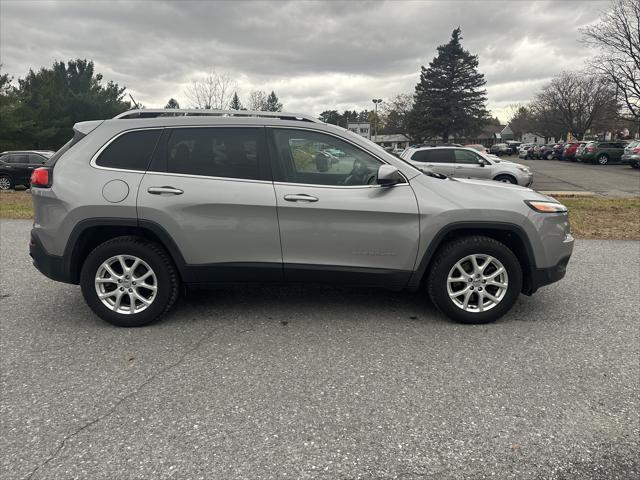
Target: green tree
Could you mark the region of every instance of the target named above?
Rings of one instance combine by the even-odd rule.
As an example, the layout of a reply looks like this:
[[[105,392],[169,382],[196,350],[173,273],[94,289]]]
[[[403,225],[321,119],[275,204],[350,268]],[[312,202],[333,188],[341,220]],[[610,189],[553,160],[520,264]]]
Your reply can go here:
[[[439,136],[445,143],[454,135],[470,135],[481,129],[488,116],[486,105],[486,91],[482,88],[486,83],[483,75],[478,70],[478,58],[462,48],[461,42],[462,38],[460,27],[453,31],[450,42],[438,47],[438,54],[430,63],[428,68],[421,67],[420,80],[415,89],[415,99],[413,120],[415,129],[425,136]]]
[[[0,148],[13,142],[14,147],[25,148],[58,149],[73,135],[72,128],[75,123],[81,121],[110,118],[131,108],[130,103],[123,100],[125,88],[110,81],[104,84],[102,75],[94,73],[94,65],[92,61],[78,59],[65,62],[55,62],[51,68],[42,68],[36,72],[31,69],[24,79],[19,79],[12,114],[7,121],[11,122],[9,133],[0,128]],[[11,133],[16,127],[20,129],[19,139],[12,138]]]
[[[230,103],[229,108],[233,110],[242,110],[243,108],[236,91],[234,94]]]
[[[274,91],[272,91],[268,96],[266,102],[266,111],[277,112],[281,112],[283,107],[282,103],[280,103],[278,98]]]
[[[180,107],[178,101],[171,97],[165,106],[165,109],[179,109]]]
[[[319,120],[328,124],[338,125],[342,125],[343,118],[341,114],[336,110],[325,110],[319,115]]]

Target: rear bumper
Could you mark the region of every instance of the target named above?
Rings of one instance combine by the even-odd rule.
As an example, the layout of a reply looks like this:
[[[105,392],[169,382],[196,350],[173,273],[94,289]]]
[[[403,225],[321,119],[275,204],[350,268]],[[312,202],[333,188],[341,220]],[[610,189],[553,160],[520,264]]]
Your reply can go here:
[[[623,154],[621,158],[621,162],[625,164],[638,164],[640,161],[640,155],[638,154]]]
[[[29,247],[31,257],[32,257],[34,266],[43,274],[47,277],[53,280],[66,283],[76,283],[71,280],[71,276],[68,267],[69,263],[65,261],[65,257],[52,255],[47,252],[38,238],[36,234],[32,229]]]

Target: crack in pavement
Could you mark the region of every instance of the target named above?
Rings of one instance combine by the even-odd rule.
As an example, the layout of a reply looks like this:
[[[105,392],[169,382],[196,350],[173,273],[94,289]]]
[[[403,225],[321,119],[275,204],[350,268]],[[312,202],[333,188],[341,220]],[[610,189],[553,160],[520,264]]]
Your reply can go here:
[[[129,393],[120,398],[110,409],[103,414],[88,422],[66,435],[62,439],[52,453],[23,479],[30,480],[40,471],[56,458],[63,449],[68,441],[87,429],[107,418],[115,412],[119,406],[136,395],[144,388],[158,378],[179,365],[190,355],[196,352],[202,346],[210,340],[214,334],[223,327],[219,327],[214,329],[206,335],[191,348],[181,355],[178,360],[159,370],[148,378]]]

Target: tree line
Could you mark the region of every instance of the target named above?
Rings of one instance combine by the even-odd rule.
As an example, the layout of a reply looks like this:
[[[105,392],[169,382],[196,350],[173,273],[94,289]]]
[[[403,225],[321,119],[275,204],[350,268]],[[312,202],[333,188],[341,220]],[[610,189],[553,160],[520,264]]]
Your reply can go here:
[[[145,108],[140,104],[126,99],[126,88],[112,81],[105,81],[102,74],[96,72],[93,60],[75,59],[65,62],[55,61],[51,68],[42,68],[36,71],[30,69],[26,76],[15,81],[9,74],[0,72],[0,151],[26,149],[44,149],[57,150],[73,136],[72,126],[80,121],[111,118],[133,108]],[[218,74],[211,72],[203,78],[194,80],[184,93],[191,108],[273,111],[282,111],[283,106],[275,92],[267,93],[260,90],[251,92],[246,107],[242,104],[235,89],[235,84],[229,74]],[[164,108],[180,108],[178,101],[171,97]]]

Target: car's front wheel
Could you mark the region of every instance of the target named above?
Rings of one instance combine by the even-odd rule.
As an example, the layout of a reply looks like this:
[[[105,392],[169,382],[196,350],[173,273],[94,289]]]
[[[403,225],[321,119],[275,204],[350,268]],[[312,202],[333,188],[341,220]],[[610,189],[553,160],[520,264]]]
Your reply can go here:
[[[177,271],[166,251],[158,244],[136,237],[117,237],[96,247],[87,257],[82,268],[80,282],[83,295],[90,308],[101,318],[114,325],[126,327],[137,327],[146,325],[156,320],[169,310],[177,298],[179,282]]]
[[[496,176],[494,180],[504,183],[515,184],[517,184],[517,181],[513,176],[504,174]]]
[[[606,154],[602,154],[597,157],[597,163],[600,165],[607,165],[609,161],[609,159],[607,155]]]
[[[523,278],[520,264],[516,256],[507,246],[492,238],[481,236],[471,236],[452,241],[438,252],[431,269],[427,283],[428,292],[433,302],[446,316],[461,323],[480,324],[495,321],[511,309],[521,291]]]

